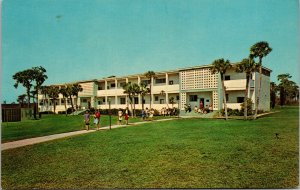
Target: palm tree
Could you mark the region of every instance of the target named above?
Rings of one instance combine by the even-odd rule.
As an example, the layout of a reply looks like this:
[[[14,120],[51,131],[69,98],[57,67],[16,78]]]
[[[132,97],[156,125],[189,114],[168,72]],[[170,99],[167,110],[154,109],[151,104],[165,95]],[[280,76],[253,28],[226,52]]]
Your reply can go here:
[[[224,83],[225,78],[225,74],[228,69],[232,67],[232,66],[229,60],[226,60],[226,61],[222,58],[223,59],[218,59],[213,61],[211,70],[212,74],[219,73],[220,73],[222,84],[223,94],[223,98],[225,113],[225,118],[227,121],[228,117],[227,113],[226,96],[226,91]]]
[[[55,115],[56,105],[56,101],[59,96],[59,86],[49,86],[48,90],[48,94],[49,98],[52,98],[53,102],[54,109],[54,113]]]
[[[130,101],[131,109],[131,117],[133,117],[133,110],[132,101],[133,103],[132,98],[133,88],[131,82],[127,82],[129,83],[126,83],[123,87],[124,92],[122,93],[127,94],[128,97]]]
[[[44,95],[43,104],[45,107],[45,100],[47,97],[49,89],[49,86],[41,86],[41,94],[43,94]],[[49,101],[47,98],[47,110],[48,108]]]
[[[144,99],[145,95],[149,93],[151,91],[149,90],[151,89],[147,88],[147,84],[142,82],[140,84],[140,90],[139,94],[141,94],[142,100],[142,110],[144,110]]]
[[[76,97],[76,99],[78,99],[78,95],[80,91],[81,93],[83,90],[83,89],[79,83],[75,83],[74,85],[73,83],[72,91],[72,95]],[[77,101],[75,103],[77,108]]]
[[[42,85],[48,77],[45,73],[46,73],[46,69],[41,66],[37,67],[33,67],[32,69],[32,72],[33,76],[32,76],[36,83],[35,87],[34,87],[35,89],[36,101],[38,104],[38,97],[39,91]],[[37,108],[37,105],[35,105],[34,118],[36,118],[36,114],[38,114],[39,112]],[[37,110],[37,113],[36,112]]]
[[[151,111],[152,97],[152,79],[156,78],[156,75],[154,71],[149,71],[145,73],[144,76],[148,78],[150,81],[150,109]]]
[[[135,100],[134,100],[136,95],[138,95],[140,92],[140,88],[138,84],[134,83],[132,85],[132,95],[134,102],[133,100],[133,115],[136,116],[135,111]]]
[[[261,91],[262,72],[262,61],[263,57],[266,57],[272,50],[271,46],[270,48],[268,42],[263,41],[257,43],[252,46],[251,45],[250,52],[250,58],[259,58],[259,64],[258,62],[259,68],[259,79],[258,88],[258,92],[255,103],[255,113],[254,117],[255,119],[257,118],[257,114],[259,103],[259,99]]]
[[[254,60],[250,58],[248,59],[243,59],[240,63],[235,66],[236,70],[236,72],[242,73],[243,71],[246,75],[246,87],[245,91],[244,108],[244,119],[247,120],[247,114],[248,116],[247,109],[247,101],[249,98],[248,94],[250,83],[250,79],[253,72],[257,72],[258,70],[258,66],[254,61]]]
[[[68,96],[67,90],[65,84],[64,86],[60,86],[60,91],[59,89],[60,95],[61,93],[64,99],[65,113],[66,117],[67,115],[67,108],[66,104]]]
[[[13,79],[17,82],[14,85],[15,88],[18,88],[18,85],[21,84],[26,88],[26,92],[28,101],[27,104],[28,102],[28,109],[30,106],[30,90],[32,86],[33,77],[32,76],[32,70],[28,69],[23,71],[18,72],[13,75]]]

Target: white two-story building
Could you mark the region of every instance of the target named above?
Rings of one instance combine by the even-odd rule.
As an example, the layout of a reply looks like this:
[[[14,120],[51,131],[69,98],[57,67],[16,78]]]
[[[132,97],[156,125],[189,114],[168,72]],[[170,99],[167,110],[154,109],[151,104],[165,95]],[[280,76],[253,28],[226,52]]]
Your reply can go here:
[[[246,77],[245,73],[237,73],[233,68],[227,71],[225,75],[225,79],[226,97],[223,97],[221,80],[219,74],[212,74],[210,70],[212,65],[205,65],[160,72],[155,72],[156,76],[152,81],[152,108],[159,110],[163,107],[169,108],[176,107],[183,111],[186,104],[190,104],[193,110],[195,106],[199,107],[201,100],[206,108],[211,106],[213,110],[219,110],[223,108],[223,98],[226,98],[228,107],[234,109],[240,109],[240,105],[244,100],[246,84]],[[91,107],[103,109],[108,109],[110,104],[112,108],[130,108],[129,99],[124,93],[123,86],[128,82],[140,84],[142,82],[150,83],[150,80],[145,77],[143,72],[142,74],[137,74],[119,77],[110,77],[97,80],[79,81],[73,81],[80,84],[84,91],[79,93],[78,98],[73,97],[74,104],[83,109],[87,109]],[[267,68],[263,67],[263,72],[261,86],[260,102],[258,110],[270,111],[270,76],[271,70]],[[253,73],[250,83],[249,97],[255,102],[258,92],[259,73]],[[53,102],[43,95],[39,95],[40,111],[53,111]],[[61,94],[56,102],[56,112],[65,110],[64,99]],[[139,95],[134,98],[136,105],[136,109],[142,109],[142,97]],[[150,96],[149,94],[144,97],[144,107],[150,107]],[[172,96],[174,100],[173,106],[169,101]],[[67,107],[70,107],[70,100],[68,100]],[[44,102],[47,98],[47,104]]]

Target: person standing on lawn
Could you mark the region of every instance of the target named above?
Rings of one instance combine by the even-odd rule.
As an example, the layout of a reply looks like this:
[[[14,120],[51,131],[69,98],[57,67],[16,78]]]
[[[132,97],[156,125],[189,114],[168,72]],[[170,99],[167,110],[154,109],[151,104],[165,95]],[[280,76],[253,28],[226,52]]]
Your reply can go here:
[[[98,131],[100,128],[100,119],[101,113],[100,115],[100,110],[98,110],[100,109],[96,110],[94,117],[94,123],[96,126]]]
[[[118,114],[118,124],[121,125],[122,123],[122,117],[123,113],[121,109],[119,109]]]
[[[89,111],[86,111],[84,115],[84,119],[86,130],[89,130],[89,128],[90,116]]]

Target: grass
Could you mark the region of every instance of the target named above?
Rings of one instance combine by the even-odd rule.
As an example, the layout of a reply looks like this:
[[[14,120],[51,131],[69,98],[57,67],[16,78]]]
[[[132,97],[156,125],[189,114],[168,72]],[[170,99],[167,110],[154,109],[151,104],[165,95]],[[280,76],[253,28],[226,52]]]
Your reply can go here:
[[[123,188],[294,188],[298,186],[299,176],[298,134],[299,112],[298,107],[281,108],[280,112],[252,121],[235,120],[187,119],[150,123],[132,127],[121,128],[108,131],[103,131],[82,135],[20,148],[2,151],[2,188],[7,189],[42,188],[46,189]],[[276,138],[275,133],[279,133],[279,139]]]
[[[1,139],[2,143],[12,141],[41,136],[56,134],[67,132],[76,131],[80,130],[85,129],[85,125],[83,121],[83,115],[70,116],[66,117],[65,115],[43,115],[41,119],[37,120],[27,120],[19,122],[6,122],[2,123],[2,137]],[[105,115],[101,115],[101,126],[109,126],[109,116]],[[130,123],[141,121],[141,118],[129,118]],[[117,117],[112,115],[112,125],[117,124]],[[154,119],[160,119],[163,117],[154,117]],[[91,128],[95,128],[95,126],[91,125]],[[91,122],[92,124],[93,118]]]

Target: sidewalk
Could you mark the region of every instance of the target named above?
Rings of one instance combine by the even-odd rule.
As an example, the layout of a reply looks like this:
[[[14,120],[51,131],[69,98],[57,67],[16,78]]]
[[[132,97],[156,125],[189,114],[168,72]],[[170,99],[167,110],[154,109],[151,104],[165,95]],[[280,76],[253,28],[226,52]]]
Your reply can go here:
[[[20,147],[30,145],[39,143],[49,141],[66,137],[72,136],[89,133],[97,131],[94,129],[92,129],[88,131],[84,130],[77,131],[64,133],[51,135],[47,136],[38,137],[20,140],[9,142],[1,144],[1,151]],[[150,122],[152,121],[148,121],[144,121],[142,122],[131,123],[128,125],[115,125],[111,126],[112,129],[116,128],[134,126]],[[169,119],[153,120],[152,122],[154,122],[167,121],[176,119],[178,118],[167,118]],[[104,126],[106,127],[101,127],[100,130],[109,130],[109,126]]]

